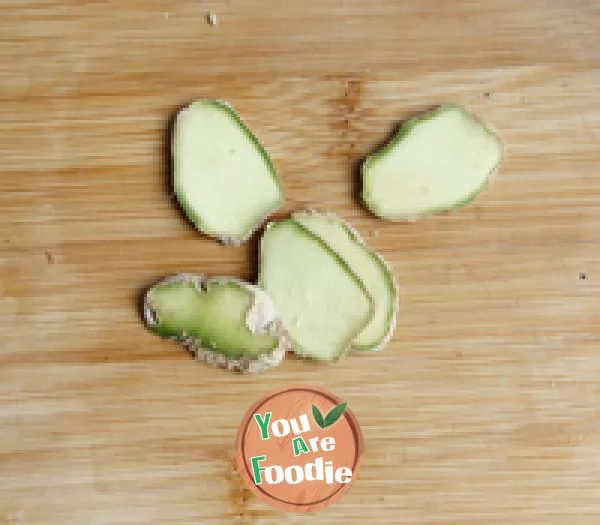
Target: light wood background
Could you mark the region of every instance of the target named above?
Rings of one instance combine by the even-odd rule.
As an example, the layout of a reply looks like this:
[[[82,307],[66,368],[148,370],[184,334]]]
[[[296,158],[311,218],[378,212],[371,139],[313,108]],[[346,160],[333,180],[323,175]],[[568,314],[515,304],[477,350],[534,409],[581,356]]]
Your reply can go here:
[[[597,525],[600,521],[600,6],[596,0],[403,0],[310,0],[298,1],[186,0],[34,1],[4,0],[0,7],[0,324],[0,523],[4,525],[246,524]],[[222,97],[233,104],[271,152],[286,190],[286,211],[308,205],[342,214],[391,262],[403,290],[396,337],[382,354],[352,356],[331,367],[291,359],[269,373],[243,378],[193,362],[183,350],[148,333],[140,323],[137,302],[142,289],[163,275],[186,270],[254,278],[254,245],[223,247],[192,230],[170,198],[164,159],[168,122],[178,107],[198,97]],[[284,515],[257,501],[238,479],[232,460],[235,433],[247,407],[265,392],[292,382],[323,386],[346,400],[360,421],[367,445],[364,466],[357,482],[338,504],[313,516]],[[461,212],[411,224],[386,223],[371,216],[356,202],[355,165],[403,119],[421,109],[445,101],[463,104],[500,132],[508,152],[499,176],[480,199]],[[218,15],[216,28],[205,23],[208,10]]]

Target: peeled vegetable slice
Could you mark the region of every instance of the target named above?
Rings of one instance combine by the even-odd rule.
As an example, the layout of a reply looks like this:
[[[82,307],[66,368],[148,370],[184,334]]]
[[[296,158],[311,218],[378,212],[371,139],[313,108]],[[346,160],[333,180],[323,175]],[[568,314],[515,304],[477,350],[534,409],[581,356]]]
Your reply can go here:
[[[239,117],[226,103],[212,100],[200,100],[181,110],[177,117],[173,136],[174,189],[177,199],[191,222],[202,232],[230,244],[238,244],[248,239],[267,217],[281,205],[283,198],[282,190],[273,165],[267,153],[254,135],[242,122]]]
[[[364,285],[368,293],[373,300],[374,312],[370,321],[352,341],[352,348],[360,350],[379,350],[387,343],[391,336],[395,327],[398,304],[398,291],[391,270],[381,256],[369,248],[354,229],[340,218],[330,214],[321,214],[314,212],[297,212],[292,215],[293,220],[319,237],[336,253],[342,258],[351,270]]]
[[[199,275],[181,274],[166,278],[149,289],[144,297],[144,318],[149,329],[163,337],[177,341],[186,347],[200,360],[214,363],[230,369],[242,371],[258,371],[278,365],[285,356],[285,339],[271,299],[268,295],[257,287],[231,278],[206,278]]]
[[[357,335],[369,322],[373,313],[371,300],[363,284],[350,269],[347,263],[317,236],[293,220],[287,219],[270,225],[264,233],[261,244],[259,285],[272,297],[283,324],[290,337],[293,349],[297,354],[323,361],[333,361],[343,354]]]
[[[499,138],[475,118],[458,106],[442,106],[406,122],[387,146],[367,159],[363,166],[363,200],[371,211],[382,218],[402,220],[410,220],[438,212],[458,209],[476,198],[484,188],[500,162],[502,154],[502,146]]]

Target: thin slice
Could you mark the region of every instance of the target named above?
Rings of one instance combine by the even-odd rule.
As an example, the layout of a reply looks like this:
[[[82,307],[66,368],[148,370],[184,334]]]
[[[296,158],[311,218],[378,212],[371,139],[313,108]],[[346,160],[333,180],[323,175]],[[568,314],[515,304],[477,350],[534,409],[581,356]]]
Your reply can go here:
[[[286,340],[270,296],[255,286],[230,278],[206,278],[200,275],[180,274],[162,280],[147,291],[144,300],[144,316],[147,326],[158,335],[178,342],[190,350],[198,360],[210,362],[233,370],[254,372],[278,365],[285,356]]]
[[[261,144],[227,103],[211,100],[199,100],[183,109],[177,116],[173,137],[174,189],[176,197],[191,222],[202,232],[228,244],[238,244],[247,240],[266,218],[282,204],[283,192],[271,160]]]
[[[313,211],[297,212],[292,215],[292,219],[319,237],[335,252],[340,256],[360,280],[373,300],[374,313],[370,322],[352,341],[352,348],[359,350],[380,350],[390,339],[395,327],[398,304],[398,290],[391,270],[383,258],[367,246],[356,231],[340,218],[332,214],[321,214]]]
[[[270,225],[265,232],[261,244],[260,269],[260,285],[272,297],[283,324],[290,337],[294,351],[303,356],[323,361],[332,361],[340,357],[348,348],[352,341],[371,319],[373,313],[371,300],[363,284],[353,273],[343,259],[327,246],[321,239],[293,220],[287,219]]]
[[[458,106],[442,106],[406,122],[387,146],[367,159],[363,166],[363,200],[371,211],[382,218],[396,220],[412,220],[438,212],[455,210],[467,204],[477,197],[484,188],[500,163],[502,155],[502,146],[499,138],[479,121]]]

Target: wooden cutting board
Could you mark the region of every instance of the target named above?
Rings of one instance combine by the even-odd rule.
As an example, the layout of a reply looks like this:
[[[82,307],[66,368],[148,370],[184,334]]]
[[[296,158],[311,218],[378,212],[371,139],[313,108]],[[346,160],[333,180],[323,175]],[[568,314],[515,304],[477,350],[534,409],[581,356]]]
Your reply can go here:
[[[310,524],[598,525],[600,512],[600,4],[593,0],[394,1],[322,0],[287,1],[197,0],[24,1],[4,1],[0,21],[0,208],[0,325],[0,523],[43,525],[130,524]],[[332,367],[291,359],[270,373],[242,377],[195,363],[185,351],[148,333],[139,322],[138,301],[143,288],[166,274],[185,271],[253,278],[256,272],[255,242],[236,248],[220,246],[191,229],[170,197],[165,150],[169,121],[179,106],[202,96],[230,100],[266,146],[279,169],[286,194],[285,211],[310,206],[341,214],[390,260],[403,291],[395,338],[382,353],[350,356]],[[232,462],[235,433],[246,409],[265,392],[293,382],[325,387],[348,402],[362,426],[366,447],[362,474],[346,496],[333,507],[314,515],[281,514],[255,499],[240,481]],[[357,200],[356,166],[408,115],[442,101],[462,104],[498,129],[508,151],[499,176],[478,201],[458,213],[411,224],[386,223],[369,215]],[[215,28],[205,21],[209,10],[218,16]]]

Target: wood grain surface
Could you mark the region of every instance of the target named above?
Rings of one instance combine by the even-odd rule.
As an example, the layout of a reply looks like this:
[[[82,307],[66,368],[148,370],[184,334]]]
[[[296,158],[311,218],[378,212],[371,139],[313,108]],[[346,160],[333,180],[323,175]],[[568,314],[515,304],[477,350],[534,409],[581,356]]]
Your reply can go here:
[[[110,0],[104,1],[4,0],[0,18],[0,294],[0,523],[4,525],[249,524],[598,525],[600,516],[600,6],[596,0],[416,0],[192,1]],[[254,278],[256,242],[235,248],[221,246],[192,230],[170,197],[165,149],[169,122],[178,107],[198,97],[219,97],[231,102],[271,152],[285,186],[287,211],[308,205],[341,214],[392,262],[403,292],[395,338],[381,354],[353,355],[330,367],[290,358],[279,369],[256,376],[237,376],[193,362],[185,351],[146,332],[139,319],[138,300],[143,288],[166,274],[184,271]],[[325,387],[348,402],[362,426],[367,450],[359,479],[337,505],[313,515],[281,514],[259,501],[243,486],[233,463],[234,435],[246,409],[265,392],[293,382]],[[499,176],[477,202],[458,213],[409,224],[385,223],[368,214],[357,200],[356,166],[407,116],[440,101],[463,104],[499,131],[508,151]],[[218,17],[214,28],[205,19],[210,10]]]

